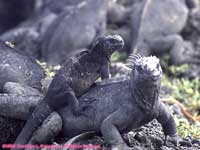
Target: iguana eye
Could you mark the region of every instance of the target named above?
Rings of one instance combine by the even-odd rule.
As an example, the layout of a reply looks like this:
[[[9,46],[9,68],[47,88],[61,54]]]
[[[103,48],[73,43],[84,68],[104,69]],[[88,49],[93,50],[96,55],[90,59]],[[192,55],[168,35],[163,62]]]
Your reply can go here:
[[[142,66],[138,66],[137,69],[140,73],[142,70]]]
[[[110,39],[110,43],[115,43],[117,41],[114,39]]]
[[[111,44],[110,45],[110,41],[105,41],[104,46],[106,49],[109,49]]]

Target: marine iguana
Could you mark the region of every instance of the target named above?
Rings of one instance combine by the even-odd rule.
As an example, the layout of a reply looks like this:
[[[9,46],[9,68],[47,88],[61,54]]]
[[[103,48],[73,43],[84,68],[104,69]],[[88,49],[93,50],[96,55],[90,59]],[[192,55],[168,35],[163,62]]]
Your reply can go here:
[[[140,57],[136,55],[130,58],[130,63],[129,67],[132,69],[131,78],[115,82],[95,86],[86,93],[79,98],[79,104],[83,107],[82,114],[85,114],[77,117],[73,115],[69,108],[66,107],[58,111],[61,116],[63,120],[63,130],[64,134],[68,137],[72,137],[85,132],[92,131],[101,132],[106,142],[111,145],[113,150],[125,150],[129,147],[124,143],[120,134],[126,132],[144,125],[154,119],[157,119],[161,123],[165,135],[176,141],[180,140],[176,132],[176,127],[175,122],[173,118],[163,103],[159,100],[160,82],[162,71],[159,61],[156,57]]]
[[[32,134],[41,124],[47,117],[50,113],[63,107],[69,104],[70,108],[76,117],[79,112],[79,103],[77,98],[87,91],[94,83],[100,76],[103,80],[109,77],[109,62],[111,54],[116,50],[121,49],[124,45],[124,41],[120,36],[116,35],[109,36],[101,37],[100,36],[94,44],[92,49],[84,51],[72,58],[64,64],[62,68],[58,71],[50,85],[46,95],[41,103],[36,108],[32,115],[31,115],[22,131],[16,140],[15,144],[26,144],[30,138]]]

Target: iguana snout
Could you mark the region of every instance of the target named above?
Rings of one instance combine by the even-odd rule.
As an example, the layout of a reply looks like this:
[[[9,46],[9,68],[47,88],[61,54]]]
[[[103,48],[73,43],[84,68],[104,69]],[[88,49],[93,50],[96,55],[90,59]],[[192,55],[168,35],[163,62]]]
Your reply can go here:
[[[117,35],[110,35],[105,38],[104,46],[105,50],[110,52],[111,53],[115,51],[115,50],[119,50],[119,49],[123,48],[124,44],[124,41],[121,36]]]

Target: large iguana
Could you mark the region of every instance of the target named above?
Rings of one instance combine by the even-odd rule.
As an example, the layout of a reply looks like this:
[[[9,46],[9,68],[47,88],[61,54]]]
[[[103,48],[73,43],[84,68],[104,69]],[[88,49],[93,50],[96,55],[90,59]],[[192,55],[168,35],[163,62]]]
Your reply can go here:
[[[113,82],[94,87],[88,92],[79,98],[80,105],[83,107],[82,115],[78,117],[73,115],[68,107],[63,108],[59,112],[63,120],[63,131],[67,137],[72,137],[79,134],[84,132],[91,131],[101,132],[107,143],[111,145],[113,150],[124,150],[128,149],[127,145],[124,143],[120,134],[126,132],[144,125],[154,119],[157,119],[162,125],[165,136],[168,136],[176,140],[180,140],[176,133],[176,127],[175,122],[173,118],[163,103],[159,101],[160,82],[162,71],[160,66],[159,61],[156,57],[140,57],[134,56],[134,58],[131,58],[131,64],[130,66],[132,70],[131,79],[127,79],[113,83]]]
[[[128,66],[131,67],[131,78],[127,77],[119,80],[113,79],[106,82],[98,84],[92,88],[86,93],[82,95],[79,99],[80,106],[82,107],[81,114],[80,116],[75,116],[72,112],[69,105],[58,110],[63,120],[63,133],[68,137],[72,137],[85,132],[90,131],[94,131],[102,134],[106,142],[112,146],[112,150],[125,150],[129,149],[122,139],[119,133],[124,133],[144,125],[154,119],[157,119],[162,125],[165,136],[174,141],[178,143],[180,139],[176,132],[176,127],[175,122],[173,118],[163,103],[159,100],[160,82],[162,71],[160,66],[159,61],[156,57],[146,57],[132,56],[135,58],[131,58],[131,64]]]
[[[26,144],[30,138],[33,132],[36,130],[52,111],[57,110],[65,106],[65,105],[69,105],[74,115],[79,112],[79,106],[77,98],[87,91],[94,83],[100,76],[103,80],[109,77],[109,63],[110,57],[113,52],[122,48],[124,44],[123,39],[119,36],[113,35],[111,36],[99,37],[94,44],[92,49],[84,51],[72,58],[64,64],[62,68],[58,71],[50,85],[46,95],[40,105],[38,105],[18,137],[15,144]]]

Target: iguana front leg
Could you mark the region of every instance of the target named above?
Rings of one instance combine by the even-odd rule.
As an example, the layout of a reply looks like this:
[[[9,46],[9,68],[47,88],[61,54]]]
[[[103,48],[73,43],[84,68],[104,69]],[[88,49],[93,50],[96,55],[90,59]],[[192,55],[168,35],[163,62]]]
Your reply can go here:
[[[169,140],[176,144],[177,146],[181,140],[181,138],[177,135],[176,126],[175,120],[174,120],[172,115],[170,113],[168,109],[167,111],[166,105],[165,107],[163,103],[160,103],[159,108],[159,116],[157,118],[158,122],[161,123],[164,133],[166,137],[166,140],[169,135]]]
[[[122,128],[126,123],[128,119],[127,114],[123,111],[125,110],[119,109],[121,110],[118,110],[109,115],[106,119],[104,119],[101,125],[101,133],[102,133],[104,137],[106,142],[112,146],[112,150],[129,150],[129,148],[124,142],[117,128],[121,127]]]
[[[74,91],[70,91],[72,92],[67,93],[65,98],[66,98],[68,102],[71,107],[71,110],[72,112],[75,116],[80,115],[80,109],[79,102],[76,96],[75,95]]]
[[[101,78],[102,80],[107,79],[110,77],[110,68],[108,60],[106,63],[105,61],[105,63],[101,68],[100,72]]]

